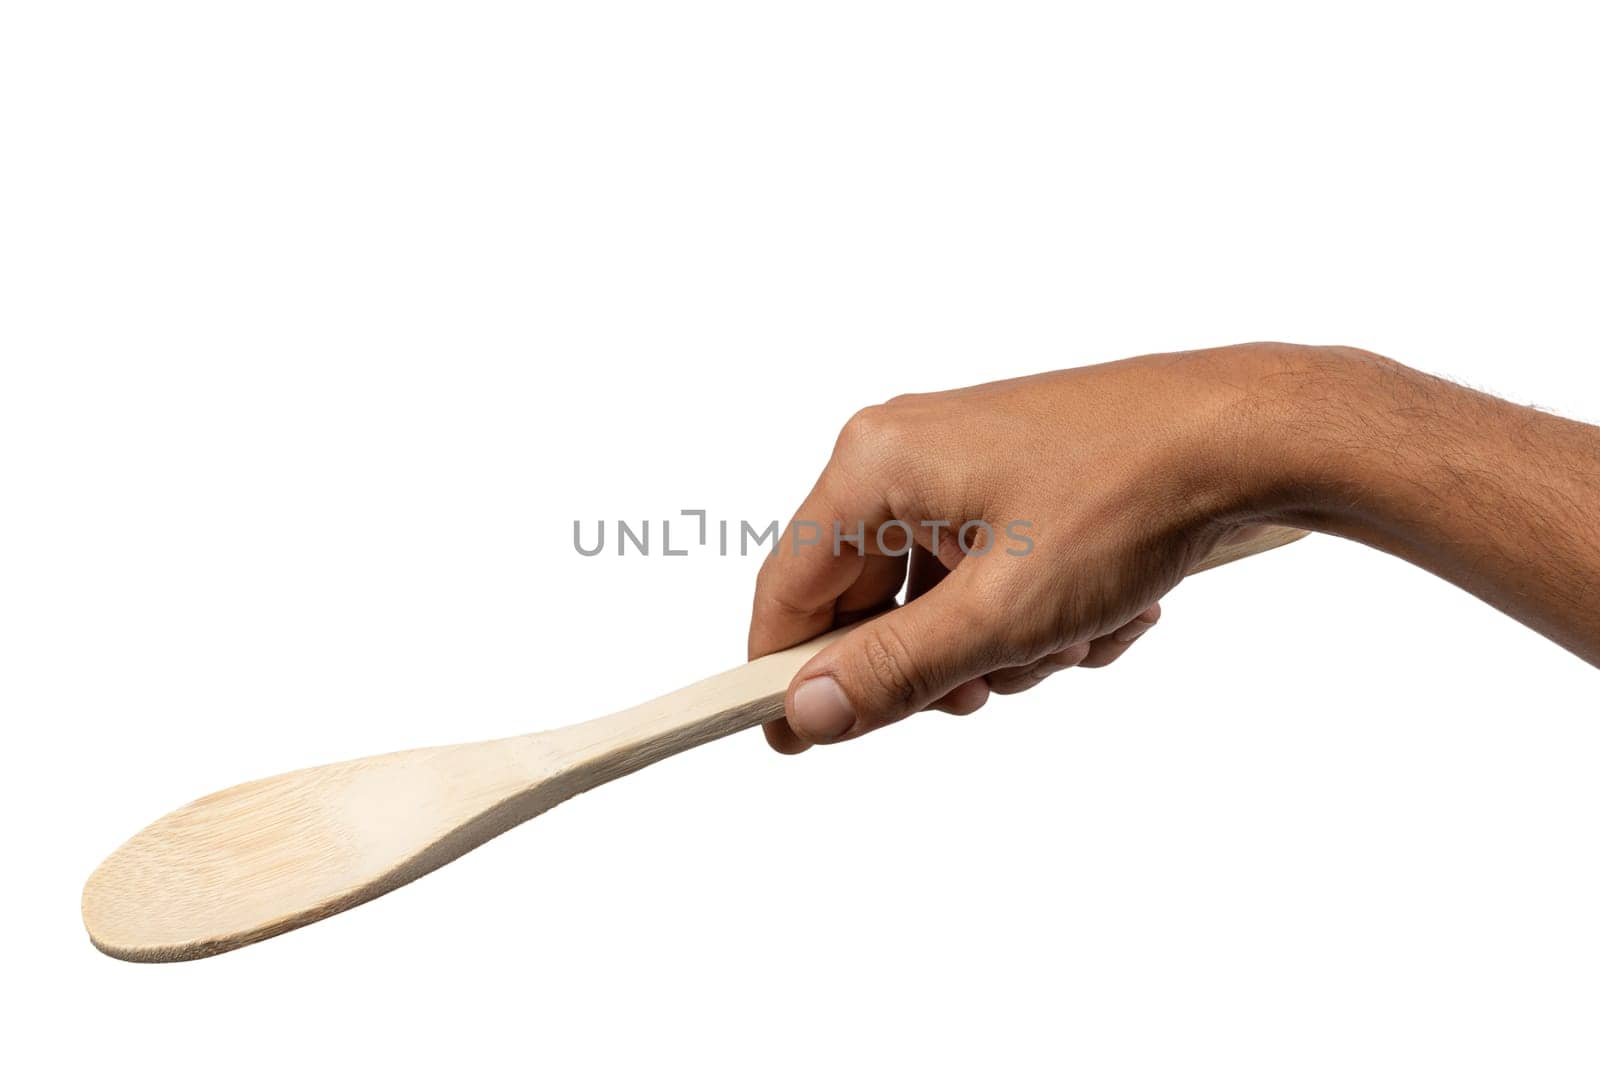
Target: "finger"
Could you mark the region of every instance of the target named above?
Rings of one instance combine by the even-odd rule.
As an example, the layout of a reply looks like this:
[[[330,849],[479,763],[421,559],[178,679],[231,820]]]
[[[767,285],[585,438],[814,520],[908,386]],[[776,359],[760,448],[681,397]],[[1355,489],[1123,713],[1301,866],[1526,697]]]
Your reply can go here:
[[[989,685],[980,678],[964,683],[931,704],[929,708],[940,710],[955,715],[968,715],[980,709],[987,702],[990,692]],[[787,719],[779,719],[763,724],[763,729],[768,745],[778,752],[787,755],[798,754],[812,747],[811,743],[799,737],[789,725]],[[841,618],[848,622],[847,613],[841,612]]]
[[[1150,630],[1158,621],[1161,613],[1159,604],[1155,604],[1115,631],[1092,642],[1090,652],[1080,666],[1095,668],[1107,666],[1119,659],[1137,639]]]
[[[1090,642],[1082,642],[1023,666],[1004,669],[989,673],[987,680],[992,691],[1004,695],[1019,693],[1030,689],[1054,673],[1079,665],[1089,656],[1092,647]]]
[[[786,715],[793,732],[801,739],[820,744],[852,737],[917,712],[964,683],[1007,664],[972,594],[982,569],[968,562],[923,597],[869,621],[817,654],[797,675],[786,698]]]
[[[789,755],[798,754],[810,748],[810,743],[799,738],[788,725],[786,719],[779,719],[763,724],[763,731],[770,747],[781,754]]]
[[[890,605],[905,583],[907,571],[907,559],[903,556],[867,555],[861,562],[860,571],[853,583],[836,599],[834,606],[834,625],[843,624],[843,616],[855,613],[867,613],[880,610]],[[844,551],[853,551],[848,545]]]
[[[963,716],[972,714],[985,705],[991,692],[989,685],[984,678],[975,678],[962,684],[929,705],[929,710],[938,710],[954,715]]]
[[[750,659],[797,644],[834,627],[837,602],[866,572],[868,557],[862,551],[872,540],[877,527],[889,519],[888,507],[881,493],[867,487],[873,483],[842,474],[836,461],[831,461],[789,525],[779,532],[778,541],[758,575],[748,639]],[[875,570],[868,582],[885,580],[890,573],[903,577],[903,560],[896,560],[893,567]],[[840,541],[838,552],[834,552],[835,523],[846,536],[864,533],[861,543]]]
[[[950,573],[930,549],[921,544],[913,544],[908,564],[907,601],[913,600],[927,592]]]

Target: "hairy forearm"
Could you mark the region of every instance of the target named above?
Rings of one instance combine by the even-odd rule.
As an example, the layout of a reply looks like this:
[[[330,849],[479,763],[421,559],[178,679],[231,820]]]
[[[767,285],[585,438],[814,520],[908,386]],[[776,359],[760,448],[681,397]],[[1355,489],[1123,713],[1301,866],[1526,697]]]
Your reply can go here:
[[[1301,349],[1280,352],[1250,415],[1265,436],[1270,470],[1257,485],[1261,515],[1350,538],[1402,557],[1459,585],[1600,667],[1600,429],[1486,395],[1352,349]]]

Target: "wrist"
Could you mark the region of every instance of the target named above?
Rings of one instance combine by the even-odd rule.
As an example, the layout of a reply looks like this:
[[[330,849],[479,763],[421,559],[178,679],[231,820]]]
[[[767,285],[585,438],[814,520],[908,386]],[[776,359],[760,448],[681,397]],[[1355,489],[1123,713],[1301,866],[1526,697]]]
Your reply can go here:
[[[1238,426],[1238,496],[1233,504],[1240,521],[1277,523],[1348,536],[1375,522],[1393,482],[1406,477],[1403,467],[1414,431],[1406,425],[1434,403],[1441,382],[1383,357],[1354,348],[1271,344],[1250,346],[1248,383],[1231,409]]]
[[[1164,417],[1145,420],[1145,434],[1137,437],[1140,466],[1134,480],[1145,487],[1150,510],[1142,525],[1191,543],[1202,550],[1233,529],[1267,523],[1310,526],[1308,512],[1328,499],[1316,476],[1315,450],[1302,439],[1316,418],[1317,395],[1335,387],[1355,391],[1359,359],[1354,351],[1271,343],[1257,343],[1147,357],[1129,362],[1141,400]]]

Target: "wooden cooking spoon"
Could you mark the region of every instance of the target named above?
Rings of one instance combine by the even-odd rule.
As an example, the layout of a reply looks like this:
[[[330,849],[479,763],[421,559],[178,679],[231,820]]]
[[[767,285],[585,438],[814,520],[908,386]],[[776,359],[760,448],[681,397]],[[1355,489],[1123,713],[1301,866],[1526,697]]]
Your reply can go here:
[[[213,955],[279,934],[356,906],[421,876],[566,799],[692,747],[781,716],[785,693],[796,671],[842,630],[760,659],[630,709],[562,729],[485,742],[405,751],[303,770],[240,785],[202,798],[156,821],[119,848],[90,877],[83,893],[82,914],[93,945],[111,956],[134,961],[179,961]],[[1290,543],[1304,531],[1273,527],[1258,537],[1215,550],[1196,571]]]

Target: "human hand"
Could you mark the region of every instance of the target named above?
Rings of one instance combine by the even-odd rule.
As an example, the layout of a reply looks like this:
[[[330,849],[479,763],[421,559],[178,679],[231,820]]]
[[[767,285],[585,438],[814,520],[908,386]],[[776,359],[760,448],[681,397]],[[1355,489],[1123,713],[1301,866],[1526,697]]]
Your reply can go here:
[[[1224,540],[1249,538],[1270,483],[1256,467],[1259,397],[1276,374],[1300,357],[1293,345],[1250,346],[1151,356],[939,393],[900,397],[856,414],[841,433],[829,464],[759,573],[749,636],[751,658],[785,648],[852,620],[884,610],[906,583],[908,603],[869,620],[816,655],[797,675],[786,697],[786,717],[766,725],[767,739],[781,753],[855,737],[929,707],[964,715],[980,708],[992,693],[1020,693],[1062,668],[1110,665],[1160,617],[1158,599]]]

